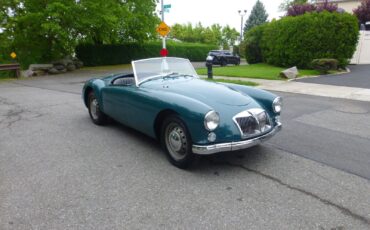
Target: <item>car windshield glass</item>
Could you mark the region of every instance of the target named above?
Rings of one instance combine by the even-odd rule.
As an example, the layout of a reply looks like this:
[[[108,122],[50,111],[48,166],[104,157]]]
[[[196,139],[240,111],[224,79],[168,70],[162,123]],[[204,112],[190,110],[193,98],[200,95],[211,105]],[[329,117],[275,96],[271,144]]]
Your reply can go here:
[[[156,58],[133,61],[132,64],[136,81],[137,86],[146,81],[157,78],[167,77],[173,74],[190,76],[197,77],[197,75],[192,65],[188,59],[168,57],[164,58]]]

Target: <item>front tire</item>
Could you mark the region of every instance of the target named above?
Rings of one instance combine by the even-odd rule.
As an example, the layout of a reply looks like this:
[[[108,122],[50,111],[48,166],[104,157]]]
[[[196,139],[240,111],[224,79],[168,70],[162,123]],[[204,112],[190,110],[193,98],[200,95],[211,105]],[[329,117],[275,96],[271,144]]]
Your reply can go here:
[[[173,165],[181,169],[185,169],[192,165],[195,161],[197,157],[192,151],[192,141],[186,126],[182,120],[178,116],[174,115],[169,115],[164,121],[161,128],[161,144],[164,149],[168,159]]]
[[[100,110],[99,103],[93,91],[91,91],[88,96],[88,109],[90,117],[93,123],[97,125],[103,125],[107,123],[108,117]]]

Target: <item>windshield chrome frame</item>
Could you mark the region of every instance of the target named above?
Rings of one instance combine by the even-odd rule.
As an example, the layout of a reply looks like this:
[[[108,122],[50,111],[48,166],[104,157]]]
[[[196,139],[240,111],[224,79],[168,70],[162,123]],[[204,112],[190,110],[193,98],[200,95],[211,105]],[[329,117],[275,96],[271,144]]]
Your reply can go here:
[[[192,76],[195,78],[199,78],[199,77],[196,73],[195,69],[194,68],[189,60],[189,59],[174,57],[159,57],[155,58],[152,58],[136,60],[131,62],[132,67],[134,75],[135,80],[135,84],[137,88],[138,87],[143,83],[152,79],[154,79],[163,76],[163,77],[167,75],[166,74],[160,75],[162,74],[156,75],[154,75],[143,80],[139,82],[137,75],[136,69],[135,67],[135,63],[144,61],[153,60],[161,60],[165,58],[167,58],[181,60],[188,62],[190,65],[191,66],[193,67],[195,75],[189,75],[187,76]],[[178,74],[181,75],[181,73]]]

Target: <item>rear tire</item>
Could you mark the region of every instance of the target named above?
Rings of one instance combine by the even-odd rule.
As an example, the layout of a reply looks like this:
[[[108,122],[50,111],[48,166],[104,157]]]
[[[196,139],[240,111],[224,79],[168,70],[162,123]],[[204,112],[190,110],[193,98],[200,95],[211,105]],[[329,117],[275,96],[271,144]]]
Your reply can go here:
[[[192,165],[196,162],[197,156],[192,151],[192,141],[186,126],[184,122],[176,115],[171,115],[165,118],[162,124],[161,131],[161,144],[163,148],[170,163],[179,168],[185,169]]]
[[[100,110],[99,103],[93,91],[91,91],[88,96],[88,109],[90,117],[93,123],[97,125],[103,125],[107,123],[108,117]]]

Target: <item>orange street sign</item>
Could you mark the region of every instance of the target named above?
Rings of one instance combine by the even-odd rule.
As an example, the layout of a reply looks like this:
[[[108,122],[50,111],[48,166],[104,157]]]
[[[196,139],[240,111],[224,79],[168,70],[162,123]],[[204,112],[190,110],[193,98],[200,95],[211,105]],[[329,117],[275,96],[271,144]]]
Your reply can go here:
[[[13,52],[10,54],[11,58],[15,59],[17,56],[15,52]]]
[[[170,31],[170,27],[164,22],[162,21],[156,29],[157,32],[163,37],[167,36]]]

